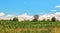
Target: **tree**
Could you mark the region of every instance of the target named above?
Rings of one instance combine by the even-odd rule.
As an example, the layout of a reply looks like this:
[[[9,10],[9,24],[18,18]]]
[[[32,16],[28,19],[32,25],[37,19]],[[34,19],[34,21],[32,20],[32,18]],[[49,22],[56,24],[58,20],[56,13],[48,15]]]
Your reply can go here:
[[[52,17],[51,21],[55,22],[56,20],[56,18],[54,17]]]
[[[46,21],[44,18],[42,21]]]
[[[47,21],[50,21],[48,18]]]
[[[33,21],[38,21],[39,15],[35,14],[37,15],[34,15],[34,17]]]
[[[14,21],[18,21],[18,17],[14,17],[13,20]]]
[[[58,22],[60,21],[58,20],[57,20]]]
[[[44,22],[47,20],[44,19],[40,21]]]

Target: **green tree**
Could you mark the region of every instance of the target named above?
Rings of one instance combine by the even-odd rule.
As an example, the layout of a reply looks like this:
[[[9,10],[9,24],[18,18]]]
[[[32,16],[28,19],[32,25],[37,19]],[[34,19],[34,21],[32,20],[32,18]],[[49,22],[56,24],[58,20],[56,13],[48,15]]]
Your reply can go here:
[[[59,20],[56,21],[59,22]]]
[[[50,21],[48,18],[47,21]]]
[[[34,17],[33,21],[38,21],[39,15],[35,14],[37,15],[34,15]]]
[[[14,21],[18,21],[18,17],[14,17],[13,20]]]
[[[51,21],[55,22],[56,20],[56,18],[54,17],[52,17]]]
[[[44,19],[41,21],[45,22],[47,20]]]

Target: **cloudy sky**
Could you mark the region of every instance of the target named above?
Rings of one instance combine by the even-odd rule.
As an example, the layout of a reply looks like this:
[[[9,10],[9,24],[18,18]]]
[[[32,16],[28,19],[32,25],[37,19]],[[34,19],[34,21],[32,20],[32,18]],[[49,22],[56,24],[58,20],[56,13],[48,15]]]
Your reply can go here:
[[[60,12],[60,0],[0,0],[0,16],[6,15],[9,14],[19,15],[24,13],[28,13],[28,15],[32,15],[37,14],[41,15],[45,14],[49,14],[57,12]]]

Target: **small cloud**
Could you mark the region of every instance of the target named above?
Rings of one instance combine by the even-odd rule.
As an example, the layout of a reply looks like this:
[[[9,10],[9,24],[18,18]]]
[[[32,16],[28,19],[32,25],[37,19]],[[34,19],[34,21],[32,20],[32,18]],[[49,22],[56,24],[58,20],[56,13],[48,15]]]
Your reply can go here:
[[[8,18],[12,18],[16,16],[12,14],[11,14],[9,14],[4,17]]]
[[[60,8],[60,5],[58,5],[54,8]]]
[[[56,12],[55,14],[60,14],[60,12]]]
[[[4,16],[4,13],[2,12],[1,11],[0,16]]]
[[[55,11],[56,12],[58,10],[50,10],[54,12]]]
[[[6,16],[15,16],[13,14],[9,14]]]
[[[12,20],[15,16],[13,14],[9,14],[5,16],[3,16],[5,17],[1,19],[5,20],[10,20],[11,19]]]

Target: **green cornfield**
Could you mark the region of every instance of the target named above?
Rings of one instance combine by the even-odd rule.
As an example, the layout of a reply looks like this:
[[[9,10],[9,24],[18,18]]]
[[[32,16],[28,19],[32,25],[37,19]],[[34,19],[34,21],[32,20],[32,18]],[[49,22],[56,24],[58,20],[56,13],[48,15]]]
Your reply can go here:
[[[0,21],[0,33],[60,33],[60,22],[54,22],[44,21],[46,22],[42,21],[44,22],[39,21],[35,22],[29,21],[24,21],[20,22],[16,21]]]

